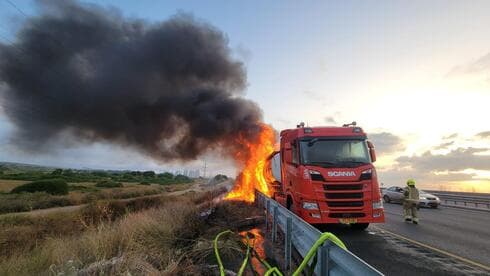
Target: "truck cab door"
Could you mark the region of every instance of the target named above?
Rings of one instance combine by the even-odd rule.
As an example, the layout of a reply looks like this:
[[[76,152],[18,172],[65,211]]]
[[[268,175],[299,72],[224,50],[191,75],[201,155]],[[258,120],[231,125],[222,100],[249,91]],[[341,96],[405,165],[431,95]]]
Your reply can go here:
[[[285,145],[284,149],[283,172],[284,170],[283,181],[283,185],[287,195],[289,194],[293,196],[293,203],[296,204],[298,199],[294,197],[294,192],[300,180],[299,178],[300,176],[298,172],[299,160],[297,141],[295,140]]]

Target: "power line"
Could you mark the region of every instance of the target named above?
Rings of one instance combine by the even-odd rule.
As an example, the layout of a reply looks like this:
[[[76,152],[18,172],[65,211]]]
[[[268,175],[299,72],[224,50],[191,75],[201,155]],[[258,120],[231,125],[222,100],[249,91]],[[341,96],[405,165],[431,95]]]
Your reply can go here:
[[[6,2],[13,7],[20,13],[26,17],[27,19],[28,17],[28,15],[21,10],[18,6],[9,0],[5,0],[5,2]]]
[[[28,14],[26,13],[16,5],[12,2],[9,0],[3,0],[6,2],[14,8],[27,19],[29,19],[30,18]],[[43,32],[43,34],[46,34],[48,38],[57,43],[62,47],[64,47],[63,43],[55,37],[48,32]],[[39,31],[43,31],[43,29],[38,26],[35,22],[31,21],[32,24],[37,27]]]

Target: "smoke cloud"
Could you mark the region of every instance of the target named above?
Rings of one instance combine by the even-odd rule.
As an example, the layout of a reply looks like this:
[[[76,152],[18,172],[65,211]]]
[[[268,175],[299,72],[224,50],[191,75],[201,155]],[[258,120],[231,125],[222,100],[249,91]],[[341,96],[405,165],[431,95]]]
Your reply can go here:
[[[82,4],[74,1],[39,1],[39,15],[27,19],[21,27],[13,44],[0,43],[0,92],[4,111],[17,128],[13,141],[24,150],[32,151],[45,150],[48,144],[66,137],[66,133],[76,141],[88,142],[101,141],[116,143],[139,151],[158,160],[192,160],[212,147],[238,151],[241,146],[235,142],[237,137],[251,141],[257,139],[262,119],[261,111],[257,104],[240,96],[247,84],[244,65],[232,57],[227,38],[220,30],[187,14],[178,14],[163,22],[152,23],[137,19],[124,18],[117,10]]]

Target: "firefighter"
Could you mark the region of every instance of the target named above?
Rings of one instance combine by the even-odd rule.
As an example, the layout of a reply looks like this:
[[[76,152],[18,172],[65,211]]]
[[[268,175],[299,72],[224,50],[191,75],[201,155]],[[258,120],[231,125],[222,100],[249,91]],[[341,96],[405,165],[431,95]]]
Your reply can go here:
[[[410,222],[411,220],[414,224],[418,224],[417,210],[419,198],[419,192],[417,188],[415,186],[415,182],[413,179],[409,179],[408,181],[407,179],[407,186],[404,191],[404,200],[403,204],[404,214],[405,221]]]

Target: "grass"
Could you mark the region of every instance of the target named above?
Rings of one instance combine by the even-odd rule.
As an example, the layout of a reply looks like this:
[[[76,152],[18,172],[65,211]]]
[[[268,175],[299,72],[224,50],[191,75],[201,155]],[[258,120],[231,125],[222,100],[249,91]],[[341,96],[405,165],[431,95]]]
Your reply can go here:
[[[104,180],[97,182],[95,185],[95,187],[104,188],[116,188],[123,187],[123,185],[122,183],[109,180]]]
[[[74,269],[79,270],[87,267],[91,264],[115,258],[119,259],[120,263],[111,267],[111,274],[119,274],[124,272],[141,273],[146,274],[168,266],[177,260],[173,249],[186,245],[178,241],[191,238],[198,234],[198,227],[191,224],[200,222],[194,219],[196,210],[187,204],[180,202],[170,204],[164,208],[150,210],[128,215],[123,219],[112,224],[108,223],[103,223],[94,228],[88,230],[77,236],[55,238],[47,240],[40,246],[32,250],[27,254],[15,255],[0,262],[0,274],[32,274],[45,273],[49,270],[56,273],[68,273]],[[147,267],[143,271],[136,270]]]
[[[104,199],[125,199],[142,196],[184,190],[194,183],[194,180],[182,175],[175,175],[169,172],[161,173],[156,173],[152,171],[103,171],[64,169],[55,169],[21,164],[4,163],[0,165],[0,214],[16,212],[24,212],[33,210],[84,204]],[[64,186],[62,191],[58,189],[54,190],[47,186],[54,179],[68,183],[68,192]],[[17,191],[22,192],[17,195],[8,194]],[[67,194],[62,196],[58,194]]]
[[[68,196],[59,196],[51,195],[47,193],[43,192],[38,192],[34,193],[8,194],[0,194],[0,214],[6,213],[21,212],[30,211],[34,209],[44,209],[54,207],[60,207],[65,206],[74,205]]]
[[[159,197],[139,198],[121,201],[114,200],[94,202],[78,210],[67,212],[55,212],[43,215],[33,216],[15,214],[7,215],[0,217],[0,256],[7,256],[13,254],[17,250],[32,250],[38,243],[53,237],[67,236],[78,234],[86,230],[97,226],[101,224],[111,222],[131,212],[135,212],[164,205],[168,201],[174,200],[174,197],[164,195]]]
[[[29,211],[33,210],[84,204],[99,200],[124,199],[157,194],[166,192],[165,187],[158,185],[125,185],[121,188],[104,188],[100,189],[91,184],[85,184],[81,185],[77,184],[68,186],[70,191],[68,195],[61,196],[48,194],[44,192],[13,194],[0,194],[0,214]]]
[[[178,196],[166,196],[122,201],[98,202],[70,214],[52,214],[42,217],[31,217],[16,215],[0,217],[0,275],[51,274],[74,274],[84,271],[87,275],[152,274],[189,275],[202,273],[213,254],[212,247],[212,240],[215,234],[228,226],[216,226],[217,216],[234,217],[236,213],[250,213],[250,209],[230,203],[232,207],[224,207],[220,204],[217,208],[219,212],[209,220],[200,218],[201,206],[205,206],[208,198],[223,191],[208,192]],[[238,237],[230,237],[220,243],[221,253],[224,260],[242,258],[243,247]]]
[[[152,171],[147,171],[143,172],[139,171],[102,171],[63,169],[54,169],[44,168],[44,169],[29,167],[22,167],[11,165],[0,165],[0,178],[10,180],[22,180],[35,181],[56,178],[73,183],[106,181],[139,183],[144,181],[161,185],[190,183],[194,181],[185,175],[175,175],[167,172],[158,174]]]
[[[16,187],[20,185],[26,184],[27,183],[31,181],[19,180],[12,180],[0,179],[0,192],[9,192]]]

